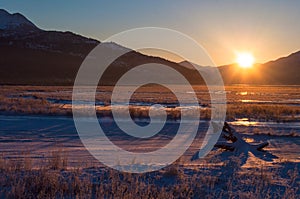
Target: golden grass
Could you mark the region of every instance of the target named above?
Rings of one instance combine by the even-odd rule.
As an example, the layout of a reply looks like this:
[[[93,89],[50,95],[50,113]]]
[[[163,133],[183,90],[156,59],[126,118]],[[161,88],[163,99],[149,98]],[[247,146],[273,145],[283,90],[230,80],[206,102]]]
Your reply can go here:
[[[296,121],[300,121],[300,106],[296,106],[285,104],[242,103],[240,100],[244,99],[257,100],[270,100],[271,95],[281,96],[279,100],[298,99],[298,87],[251,87],[247,88],[241,87],[228,87],[227,100],[229,104],[227,106],[227,120],[233,120],[237,118],[248,118],[256,120],[281,122]],[[72,116],[72,106],[69,104],[58,104],[50,103],[47,98],[62,100],[71,100],[71,95],[72,87],[41,87],[19,86],[2,86],[0,89],[0,111],[5,113],[58,115]],[[168,103],[176,101],[172,93],[154,87],[149,89],[149,87],[142,87],[132,96],[132,100],[142,102]],[[194,88],[199,92],[197,95],[200,102],[208,105],[208,108],[202,108],[200,113],[201,119],[210,119],[211,110],[209,107],[209,94],[205,93],[206,88],[202,86]],[[131,116],[134,118],[147,118],[149,108],[138,106],[129,106]],[[112,87],[101,87],[96,97],[98,101],[102,101],[107,104],[111,95]],[[168,119],[180,120],[180,110],[177,108],[165,108],[168,115]],[[112,116],[110,106],[97,107],[97,112],[98,116]],[[127,110],[120,109],[126,116]],[[246,88],[247,92],[243,92]]]
[[[283,122],[292,121],[298,119],[296,118],[300,113],[300,107],[284,105],[275,105],[255,104],[229,104],[227,107],[227,120],[233,120],[236,118],[248,118],[266,121],[272,121]]]
[[[159,171],[143,174],[122,173],[108,168],[85,168],[79,167],[75,169],[64,167],[65,161],[62,150],[51,151],[52,156],[46,163],[42,162],[39,167],[31,168],[27,164],[29,156],[18,161],[8,160],[3,153],[0,157],[0,194],[1,198],[146,198],[243,198],[285,198],[294,199],[298,197],[299,188],[297,185],[299,178],[297,168],[288,170],[286,175],[279,186],[276,180],[281,178],[277,170],[269,169],[263,165],[246,172],[241,172],[239,157],[231,158],[222,165],[219,169],[213,168],[208,169],[204,167],[193,170],[184,169],[179,162]]]

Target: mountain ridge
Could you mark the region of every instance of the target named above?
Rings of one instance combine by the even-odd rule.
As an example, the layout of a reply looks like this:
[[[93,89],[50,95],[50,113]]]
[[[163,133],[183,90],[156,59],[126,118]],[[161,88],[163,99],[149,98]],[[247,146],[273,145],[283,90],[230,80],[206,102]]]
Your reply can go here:
[[[88,53],[101,42],[69,31],[42,30],[35,25],[20,13],[11,14],[0,8],[0,16],[6,16],[0,20],[0,53],[4,59],[0,59],[0,84],[51,85],[73,85],[77,72],[82,62]],[[218,68],[223,77],[225,84],[300,84],[300,78],[299,74],[300,64],[300,50],[287,56],[262,64],[258,64],[251,69],[246,70],[242,69],[235,64],[220,66]],[[135,66],[147,63],[157,63],[164,64],[173,68],[181,73],[193,84],[204,84],[202,77],[194,72],[196,67],[202,70],[206,68],[186,61],[177,63],[158,57],[148,56],[135,51],[132,51],[119,58],[111,65],[102,79],[104,84],[113,84],[126,72]],[[112,49],[121,47],[116,43],[106,43],[107,47]]]
[[[4,9],[0,9],[0,29],[3,30],[7,30],[12,31],[18,29],[35,31],[41,30],[23,15],[20,13],[15,13],[11,14],[5,10]]]
[[[5,59],[0,59],[0,84],[51,85],[73,85],[77,72],[81,64],[90,51],[101,42],[90,38],[87,38],[69,31],[64,32],[58,31],[48,31],[39,29],[38,31],[15,29],[13,32],[2,29],[0,32],[0,53]],[[135,51],[130,51],[121,57],[115,60],[107,70],[102,79],[102,83],[108,85],[112,85],[126,72],[138,65],[149,63],[158,63],[167,65],[179,71],[195,84],[203,84],[201,76],[190,72],[190,70],[182,67],[176,63],[167,60],[162,58],[144,55]],[[115,50],[120,49],[120,45],[113,43],[105,43],[106,47]]]

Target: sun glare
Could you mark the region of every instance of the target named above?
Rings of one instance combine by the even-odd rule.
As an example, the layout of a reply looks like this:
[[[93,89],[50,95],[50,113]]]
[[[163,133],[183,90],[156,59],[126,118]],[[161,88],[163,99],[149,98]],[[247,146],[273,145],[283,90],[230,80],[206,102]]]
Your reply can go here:
[[[238,53],[237,56],[236,61],[240,67],[245,68],[251,68],[253,66],[254,62],[254,58],[252,54],[250,53]]]

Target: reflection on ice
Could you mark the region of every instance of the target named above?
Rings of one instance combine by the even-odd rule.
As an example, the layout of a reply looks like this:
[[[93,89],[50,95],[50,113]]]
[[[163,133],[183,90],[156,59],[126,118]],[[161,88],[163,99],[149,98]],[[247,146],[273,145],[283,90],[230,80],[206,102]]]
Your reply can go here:
[[[235,119],[237,120],[229,123],[233,125],[237,125],[250,126],[256,125],[259,123],[256,121],[251,121],[247,118],[242,118],[238,119]]]

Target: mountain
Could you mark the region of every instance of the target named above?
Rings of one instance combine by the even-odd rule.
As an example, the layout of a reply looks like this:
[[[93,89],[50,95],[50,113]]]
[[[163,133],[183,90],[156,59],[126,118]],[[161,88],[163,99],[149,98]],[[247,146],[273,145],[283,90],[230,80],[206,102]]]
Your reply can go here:
[[[4,10],[0,9],[0,42],[1,47],[6,47],[23,48],[35,50],[43,50],[53,52],[67,53],[67,54],[83,56],[89,52],[92,48],[96,46],[99,42],[96,40],[88,38],[72,33],[73,32],[47,31],[41,30],[25,17],[19,13],[11,14]]]
[[[78,35],[71,32],[51,31],[46,31],[41,29],[36,26],[25,17],[19,13],[11,14],[0,8],[0,51],[1,55],[0,64],[0,84],[8,84],[55,85],[73,85],[77,72],[82,62],[89,52],[101,42],[96,40]],[[103,76],[100,83],[107,84],[114,84],[125,72],[138,65],[148,63],[160,63],[171,67],[177,70],[184,75],[194,84],[199,84],[203,83],[201,76],[191,72],[191,70],[183,67],[176,63],[157,57],[147,56],[135,51],[132,51],[120,57],[112,63]],[[119,50],[125,48],[115,43],[105,43],[106,47],[113,50]]]
[[[0,8],[0,84],[19,85],[73,85],[78,70],[81,64],[90,51],[98,45],[100,41],[82,36],[71,32],[51,31],[42,30],[20,13],[11,14]],[[283,58],[263,64],[258,64],[251,69],[244,70],[233,64],[218,67],[223,77],[225,84],[300,84],[299,70],[300,66],[300,51]],[[100,83],[107,85],[112,85],[125,73],[132,68],[139,65],[149,63],[160,63],[171,67],[181,73],[189,80],[191,84],[203,84],[204,82],[201,76],[195,72],[195,67],[205,72],[209,72],[210,67],[204,67],[196,65],[194,67],[188,62],[175,63],[162,58],[145,55],[135,51],[130,51],[113,62],[105,72]],[[104,43],[108,50],[119,50],[125,48],[114,43]]]
[[[277,84],[275,83],[279,82],[282,84],[300,84],[300,51],[298,51],[286,57],[280,58],[274,61],[271,61],[264,64],[263,65],[261,69],[262,71],[265,75],[265,77],[269,84]]]
[[[300,50],[299,52],[293,53],[286,57],[283,57],[276,60],[261,64],[255,64],[254,67],[246,69],[242,69],[235,64],[220,66],[219,69],[223,77],[223,79],[226,84],[254,84],[277,85],[300,85]]]
[[[28,32],[32,31],[32,32],[40,30],[37,27],[25,17],[19,13],[11,14],[6,11],[7,10],[1,9],[0,10],[0,28],[1,30],[5,30],[8,32],[18,32],[21,30]]]
[[[203,67],[194,63],[192,63],[188,61],[184,60],[186,61],[179,62],[178,64],[189,69],[195,69],[195,67],[199,68]]]
[[[39,84],[43,85],[48,84],[71,84],[79,67],[83,59],[99,42],[95,40],[83,37],[79,35],[70,32],[46,31],[39,28],[20,13],[11,14],[0,8],[0,51],[1,55],[0,64],[0,84]]]

